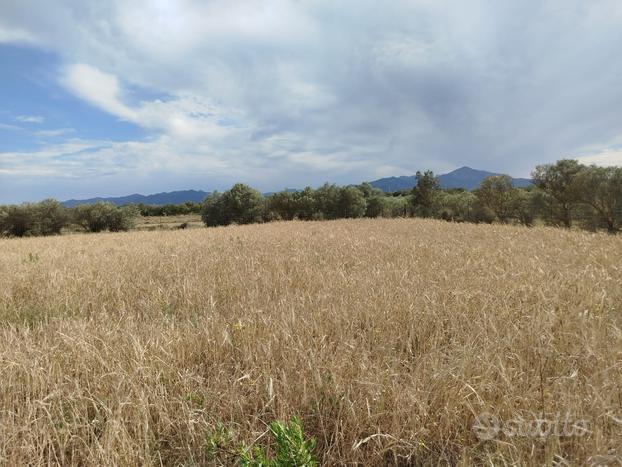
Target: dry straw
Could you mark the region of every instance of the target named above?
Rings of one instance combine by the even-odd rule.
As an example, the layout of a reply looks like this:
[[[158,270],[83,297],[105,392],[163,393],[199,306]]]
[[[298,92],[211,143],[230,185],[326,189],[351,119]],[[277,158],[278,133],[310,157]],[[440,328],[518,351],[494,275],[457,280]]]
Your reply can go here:
[[[554,229],[450,224],[439,221],[393,219],[320,222],[297,222],[183,231],[85,235],[0,241],[0,463],[7,465],[202,465],[234,462],[227,452],[210,459],[205,442],[215,427],[225,425],[233,437],[231,449],[260,438],[269,422],[300,415],[308,435],[318,438],[316,454],[321,464],[410,465],[459,464],[579,464],[591,457],[622,454],[622,237]],[[489,440],[478,439],[472,428],[475,418],[484,411],[502,419],[565,416],[588,422],[589,433],[579,436],[500,436]]]

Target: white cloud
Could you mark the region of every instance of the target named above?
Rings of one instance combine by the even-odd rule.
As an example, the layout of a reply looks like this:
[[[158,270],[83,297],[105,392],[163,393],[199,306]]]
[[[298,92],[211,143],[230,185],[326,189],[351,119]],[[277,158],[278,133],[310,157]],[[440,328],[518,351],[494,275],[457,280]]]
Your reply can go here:
[[[61,128],[59,129],[43,130],[35,132],[36,136],[44,138],[53,137],[57,137],[66,136],[76,132],[76,130],[72,128]]]
[[[13,131],[19,131],[23,130],[23,128],[15,125],[0,123],[0,130]]]
[[[43,123],[45,119],[41,116],[35,115],[21,115],[17,117],[16,116],[16,120],[26,123]]]
[[[622,149],[605,149],[599,152],[592,154],[583,155],[578,157],[579,161],[585,164],[591,165],[592,164],[600,166],[622,166]]]
[[[84,64],[76,64],[67,68],[63,77],[63,81],[67,88],[77,96],[102,109],[123,119],[132,120],[136,120],[136,114],[121,101],[119,83],[117,77],[111,74],[103,72],[95,67]]]
[[[0,43],[20,43],[35,44],[38,42],[35,36],[29,32],[23,29],[18,29],[5,27],[0,23]]]

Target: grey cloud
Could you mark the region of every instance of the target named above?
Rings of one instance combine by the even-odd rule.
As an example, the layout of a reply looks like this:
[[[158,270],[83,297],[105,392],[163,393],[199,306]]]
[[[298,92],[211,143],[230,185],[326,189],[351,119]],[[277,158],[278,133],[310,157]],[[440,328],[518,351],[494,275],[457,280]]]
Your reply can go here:
[[[351,0],[342,2],[267,0],[255,2],[229,1],[138,2],[60,1],[54,9],[42,10],[32,1],[4,2],[0,9],[0,30],[24,31],[23,36],[54,49],[68,64],[85,63],[118,77],[122,84],[143,86],[172,96],[195,95],[221,106],[221,113],[234,112],[236,125],[246,130],[234,132],[230,139],[211,143],[207,136],[205,152],[196,151],[191,157],[221,160],[213,176],[225,180],[235,176],[272,188],[284,185],[284,180],[315,184],[327,179],[354,182],[382,175],[409,173],[421,168],[445,170],[462,165],[526,175],[535,164],[584,153],[589,148],[607,149],[622,133],[620,125],[622,62],[622,4],[617,0],[559,0],[389,1]],[[178,162],[193,164],[189,155]]]

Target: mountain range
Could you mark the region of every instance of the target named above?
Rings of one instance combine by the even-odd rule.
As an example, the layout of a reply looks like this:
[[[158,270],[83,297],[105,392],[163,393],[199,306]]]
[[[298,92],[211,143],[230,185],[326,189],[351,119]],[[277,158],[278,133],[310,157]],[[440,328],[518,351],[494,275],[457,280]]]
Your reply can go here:
[[[82,204],[94,204],[98,202],[109,202],[118,206],[130,204],[162,205],[169,204],[181,204],[188,201],[195,202],[202,202],[209,193],[201,190],[182,190],[184,191],[165,192],[149,195],[135,194],[119,197],[100,197],[81,200],[77,200],[73,199],[62,202],[65,207],[71,207]]]
[[[71,207],[81,204],[93,204],[100,201],[109,202],[119,206],[129,204],[137,204],[141,203],[149,205],[180,204],[188,201],[195,202],[200,202],[210,193],[202,190],[182,190],[184,191],[165,192],[148,195],[135,194],[119,197],[102,197],[80,200],[71,199],[61,203],[66,207]],[[499,174],[486,171],[473,169],[468,167],[462,167],[451,172],[438,176],[441,188],[463,188],[470,190],[477,188],[485,177]],[[416,184],[416,176],[400,176],[383,178],[370,182],[372,186],[386,192],[398,191],[412,189]],[[511,178],[515,187],[527,187],[533,182],[529,179],[521,178]]]
[[[472,190],[479,187],[481,182],[487,177],[500,174],[474,169],[465,166],[443,175],[437,176],[441,188],[463,188],[468,190]],[[383,178],[370,182],[371,185],[385,192],[391,192],[412,189],[416,184],[416,176],[404,176]],[[513,185],[516,187],[526,187],[532,184],[531,179],[521,178],[512,178]]]

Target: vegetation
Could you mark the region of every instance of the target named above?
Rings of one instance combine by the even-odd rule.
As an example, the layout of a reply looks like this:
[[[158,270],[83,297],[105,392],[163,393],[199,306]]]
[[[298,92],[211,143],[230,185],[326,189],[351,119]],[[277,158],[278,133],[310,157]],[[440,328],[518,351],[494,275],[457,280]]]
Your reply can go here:
[[[277,421],[270,424],[269,430],[275,441],[275,453],[274,457],[270,456],[263,447],[257,446],[250,448],[243,448],[240,461],[241,467],[316,467],[317,463],[312,453],[316,445],[316,440],[313,438],[306,440],[300,419],[293,417],[288,425]]]
[[[276,459],[278,449],[270,423],[296,416],[304,423],[304,441],[318,440],[312,454],[320,465],[585,465],[588,458],[622,449],[619,424],[622,381],[622,236],[537,226],[483,225],[416,219],[338,220],[331,222],[276,222],[254,225],[148,232],[0,239],[0,369],[0,464],[11,465],[231,465],[239,463],[243,446],[260,448],[265,459]],[[487,411],[503,420],[552,418],[587,420],[589,432],[583,436],[501,436],[496,440],[479,440],[473,432],[474,418]]]
[[[588,167],[571,160],[562,160],[554,164],[539,166],[533,172],[535,187],[515,188],[509,175],[490,176],[484,179],[479,188],[471,192],[461,189],[440,190],[438,180],[431,171],[416,173],[417,184],[411,191],[386,194],[366,183],[360,185],[340,187],[326,184],[315,190],[309,187],[297,192],[286,190],[263,197],[246,185],[238,185],[223,194],[215,193],[206,199],[203,208],[203,218],[207,226],[295,219],[305,220],[374,217],[410,217],[436,218],[457,222],[512,223],[532,226],[537,220],[549,225],[569,227],[576,225],[593,230],[606,229],[610,234],[620,231],[622,223],[622,168],[616,167],[606,168]],[[253,193],[252,202],[245,203],[239,202],[228,208],[222,201],[228,197],[239,198],[239,190]]]
[[[125,231],[134,227],[137,216],[170,217],[200,214],[204,224],[211,227],[234,224],[247,224],[280,220],[331,220],[347,218],[406,217],[434,218],[457,222],[489,223],[498,222],[531,226],[537,223],[568,228],[581,227],[594,231],[605,230],[611,234],[618,233],[622,228],[622,168],[587,166],[573,160],[561,160],[554,164],[537,166],[533,173],[534,186],[527,188],[515,188],[509,175],[490,176],[483,180],[479,188],[470,192],[463,189],[441,189],[433,171],[416,172],[417,185],[411,190],[404,192],[384,193],[367,183],[341,187],[328,183],[316,189],[309,187],[299,191],[284,190],[264,197],[257,190],[240,183],[223,193],[213,192],[200,204],[190,202],[179,205],[150,206],[144,205],[133,205],[118,207],[103,202],[66,209],[55,200],[17,206],[0,206],[0,235],[13,237],[57,234],[66,228],[77,227],[87,232],[112,231]],[[181,222],[180,229],[189,226]]]
[[[438,209],[438,195],[440,188],[439,182],[431,170],[424,173],[418,171],[416,174],[417,185],[413,188],[411,197],[413,209],[413,213],[419,217],[434,217]]]
[[[135,220],[138,215],[138,211],[134,206],[116,207],[109,203],[101,202],[89,205],[80,205],[70,209],[65,208],[56,200],[49,199],[38,203],[27,203],[20,205],[0,206],[0,235],[15,237],[57,235],[61,233],[63,229],[75,226],[87,232],[100,232],[106,230],[113,232],[130,230],[134,225]]]
[[[83,205],[79,205],[72,209],[72,218],[74,223],[80,226],[87,232],[100,232],[106,230],[113,232],[124,231],[128,231],[134,225],[134,221],[139,212],[133,207],[117,207],[110,203],[103,202],[99,202],[95,204]]]

